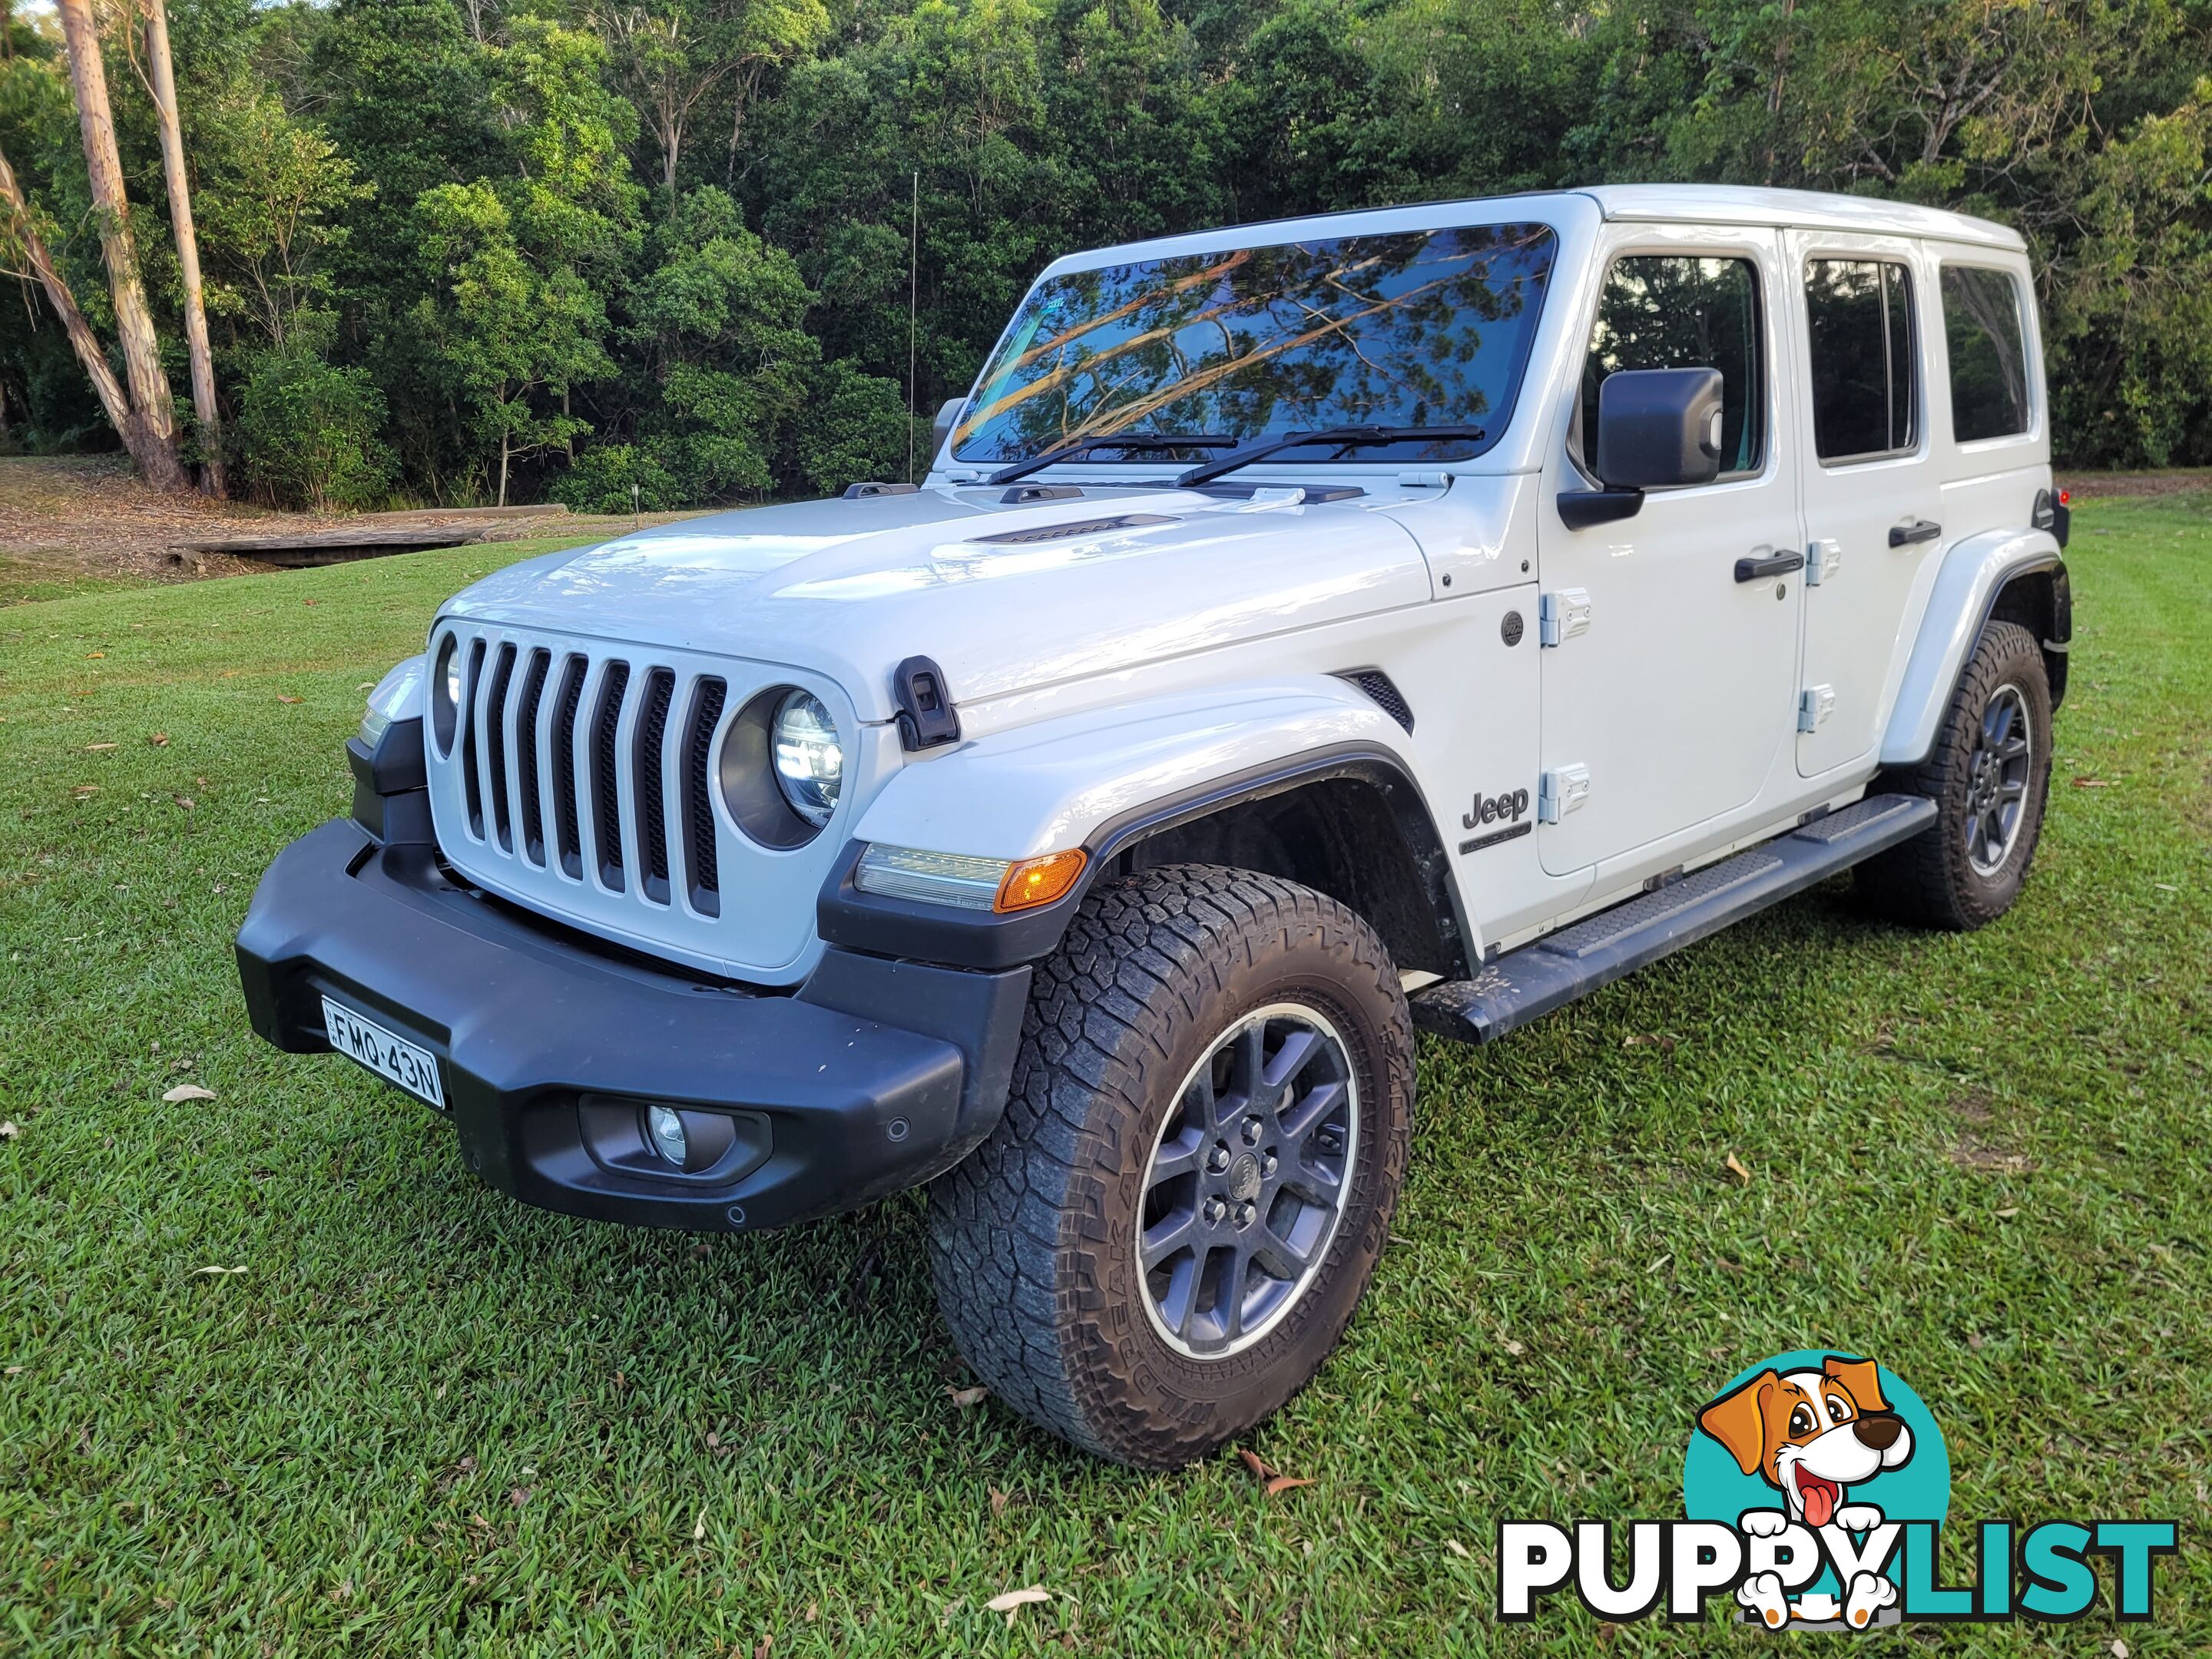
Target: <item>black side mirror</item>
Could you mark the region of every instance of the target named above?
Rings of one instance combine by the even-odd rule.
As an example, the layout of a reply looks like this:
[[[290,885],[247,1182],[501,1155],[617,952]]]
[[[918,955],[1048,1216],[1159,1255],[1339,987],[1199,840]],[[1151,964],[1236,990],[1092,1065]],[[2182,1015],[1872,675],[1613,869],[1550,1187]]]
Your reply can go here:
[[[942,404],[933,420],[933,426],[932,459],[944,453],[945,444],[965,410],[967,400],[963,398],[951,398]]]
[[[1570,528],[1579,529],[1632,517],[1639,511],[1645,489],[1710,483],[1718,475],[1723,425],[1723,375],[1714,368],[1617,371],[1600,385],[1597,428],[1593,447],[1594,468],[1603,487],[1595,490],[1563,492],[1557,499],[1562,520]]]
[[[1594,469],[1607,489],[1644,489],[1710,483],[1718,475],[1723,414],[1723,375],[1714,368],[1620,371],[1601,384]]]

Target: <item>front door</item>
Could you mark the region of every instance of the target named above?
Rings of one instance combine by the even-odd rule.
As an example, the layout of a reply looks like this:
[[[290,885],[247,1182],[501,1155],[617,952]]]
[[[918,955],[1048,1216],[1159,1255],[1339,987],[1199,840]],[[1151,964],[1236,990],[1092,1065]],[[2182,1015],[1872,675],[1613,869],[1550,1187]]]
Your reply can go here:
[[[1930,331],[1925,272],[1911,244],[1882,238],[1795,231],[1790,234],[1796,304],[1801,307],[1796,403],[1800,410],[1808,565],[1797,770],[1808,778],[1869,758],[1875,748],[1893,678],[1902,673],[1941,550],[1941,494],[1924,416]]]
[[[1552,642],[1542,650],[1542,767],[1557,815],[1537,835],[1545,869],[1562,874],[1617,857],[1751,803],[1778,764],[1794,723],[1801,573],[1747,574],[1759,561],[1786,562],[1801,547],[1795,399],[1774,396],[1773,365],[1785,362],[1779,233],[1751,230],[1696,242],[1625,225],[1613,244],[1591,319],[1590,342],[1565,450],[1548,475],[1540,532],[1540,574]],[[1558,492],[1591,487],[1582,455],[1594,447],[1599,384],[1620,369],[1716,367],[1724,377],[1722,475],[1711,484],[1649,492],[1635,517],[1578,531],[1566,527],[1551,501]]]

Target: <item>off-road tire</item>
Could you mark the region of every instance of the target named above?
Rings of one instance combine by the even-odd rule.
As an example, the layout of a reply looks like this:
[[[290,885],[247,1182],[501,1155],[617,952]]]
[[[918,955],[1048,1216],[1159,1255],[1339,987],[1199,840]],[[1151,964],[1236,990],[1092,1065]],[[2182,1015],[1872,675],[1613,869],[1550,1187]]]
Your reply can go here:
[[[1407,1004],[1389,953],[1366,922],[1329,897],[1281,879],[1227,868],[1180,865],[1105,883],[1085,899],[1058,951],[1037,967],[1005,1116],[981,1147],[932,1187],[929,1229],[937,1297],[962,1356],[1002,1403],[1082,1449],[1134,1468],[1170,1469],[1201,1457],[1275,1411],[1312,1377],[1337,1344],[1381,1255],[1406,1168],[1410,1140],[1414,1041]],[[1358,1090],[1358,1122],[1339,1220],[1305,1288],[1254,1346],[1218,1358],[1194,1358],[1168,1345],[1148,1314],[1134,1249],[1146,1173],[1183,1079],[1241,1016],[1288,1000],[1322,1012],[1340,1036]]]
[[[2052,756],[2052,713],[2045,660],[2033,635],[2018,623],[2000,621],[1989,623],[1963,672],[1928,760],[1916,768],[1886,775],[1875,788],[1920,794],[1937,803],[1939,819],[1928,831],[1856,866],[1854,896],[1875,914],[1912,925],[1958,931],[1978,929],[2003,913],[2018,896],[2028,872],[2043,826]],[[2020,823],[2001,862],[1989,872],[1977,868],[1968,848],[1974,754],[1984,714],[2008,689],[2016,693],[2027,712],[2029,767]]]

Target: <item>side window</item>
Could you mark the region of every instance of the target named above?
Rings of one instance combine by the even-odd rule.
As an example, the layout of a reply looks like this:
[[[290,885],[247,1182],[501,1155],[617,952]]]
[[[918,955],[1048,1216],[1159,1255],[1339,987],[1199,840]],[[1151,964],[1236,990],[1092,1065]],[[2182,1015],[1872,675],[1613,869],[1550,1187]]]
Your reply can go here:
[[[1912,298],[1910,273],[1904,265],[1884,261],[1824,259],[1809,261],[1805,276],[1815,452],[1822,462],[1867,459],[1910,450],[1916,443]]]
[[[1608,272],[1583,373],[1572,445],[1578,463],[1595,445],[1600,386],[1609,374],[1625,370],[1698,367],[1719,368],[1723,382],[1722,474],[1754,471],[1762,462],[1765,368],[1756,267],[1745,258],[1640,254],[1617,259]]]
[[[2030,415],[2022,307],[2016,279],[2009,273],[1987,268],[1945,264],[1942,273],[1942,301],[1948,358],[1954,440],[1963,442],[2023,433],[2029,428]]]

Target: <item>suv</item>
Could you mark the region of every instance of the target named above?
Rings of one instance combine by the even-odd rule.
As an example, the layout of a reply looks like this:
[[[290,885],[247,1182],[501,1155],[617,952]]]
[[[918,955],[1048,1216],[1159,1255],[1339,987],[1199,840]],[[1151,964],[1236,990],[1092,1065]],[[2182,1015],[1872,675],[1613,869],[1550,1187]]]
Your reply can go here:
[[[264,878],[237,943],[254,1029],[295,1053],[337,1048],[449,1115],[468,1167],[526,1203],[629,1224],[725,1230],[783,1226],[924,1184],[941,1307],[965,1359],[1006,1405],[1091,1451],[1141,1468],[1183,1464],[1266,1417],[1311,1377],[1342,1334],[1382,1251],[1410,1150],[1417,1029],[1482,1042],[1841,871],[1887,916],[1971,929],[2012,902],[2038,844],[2070,629],[2064,501],[2052,492],[2042,359],[2022,240],[2000,225],[1911,206],[1787,191],[1652,185],[1387,209],[1167,238],[1060,259],[1031,288],[967,398],[947,407],[927,479],[688,521],[508,567],[444,605],[419,655],[380,684],[350,752],[355,811],[289,847]]]

